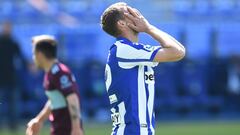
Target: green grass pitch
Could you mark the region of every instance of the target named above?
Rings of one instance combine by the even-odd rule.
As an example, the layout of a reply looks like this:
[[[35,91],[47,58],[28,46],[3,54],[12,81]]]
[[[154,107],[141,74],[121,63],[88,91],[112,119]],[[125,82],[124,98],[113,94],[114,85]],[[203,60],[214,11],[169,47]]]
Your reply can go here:
[[[167,123],[162,122],[157,124],[156,133],[156,135],[240,135],[240,121],[230,122],[223,121],[217,122],[218,121],[206,122],[198,122],[194,121],[192,122],[165,122]],[[84,129],[85,127],[85,135],[110,135],[111,131],[111,125],[109,124],[95,123],[87,123],[89,124],[85,124]],[[17,132],[18,133],[13,133],[11,134],[8,130],[4,129],[0,129],[0,135],[24,135],[25,133],[25,129],[23,125]],[[47,125],[46,127],[44,127],[40,135],[49,135],[49,129]]]

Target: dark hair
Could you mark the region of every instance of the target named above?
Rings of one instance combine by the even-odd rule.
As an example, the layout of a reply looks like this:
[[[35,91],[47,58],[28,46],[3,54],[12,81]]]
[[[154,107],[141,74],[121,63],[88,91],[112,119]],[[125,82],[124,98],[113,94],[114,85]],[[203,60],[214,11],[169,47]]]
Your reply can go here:
[[[56,58],[57,56],[57,46],[56,44],[58,43],[51,41],[44,40],[42,41],[37,42],[35,46],[35,50],[40,52],[44,54],[46,58],[51,59]]]
[[[115,4],[114,4],[110,6],[110,7],[105,10],[101,17],[101,26],[104,31],[109,34],[115,37],[117,37],[120,33],[120,32],[117,27],[117,22],[122,19],[124,19],[124,15],[123,12],[116,8],[118,6],[126,5],[126,3],[120,2]]]

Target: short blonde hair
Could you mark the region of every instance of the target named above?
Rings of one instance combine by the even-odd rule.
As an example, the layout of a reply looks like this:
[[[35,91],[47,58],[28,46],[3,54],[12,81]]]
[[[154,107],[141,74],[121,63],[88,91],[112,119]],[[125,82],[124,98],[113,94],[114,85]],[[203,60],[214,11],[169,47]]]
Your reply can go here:
[[[32,37],[32,44],[34,48],[34,50],[42,53],[47,57],[45,58],[52,59],[57,57],[57,42],[54,37],[55,36],[47,35],[40,35]]]
[[[54,36],[50,35],[36,35],[38,36],[33,36],[32,39],[32,44],[35,45],[40,42],[49,42],[50,44],[55,46],[56,44],[57,46],[57,42]]]

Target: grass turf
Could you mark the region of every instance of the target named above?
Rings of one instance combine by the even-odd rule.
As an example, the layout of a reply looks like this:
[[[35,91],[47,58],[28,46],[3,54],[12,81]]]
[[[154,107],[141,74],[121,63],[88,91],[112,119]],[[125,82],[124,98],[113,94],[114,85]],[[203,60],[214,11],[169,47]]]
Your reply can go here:
[[[213,122],[176,122],[158,123],[157,126],[156,131],[156,135],[240,135],[240,121],[236,122],[218,122]],[[87,123],[89,124],[85,124],[84,129],[85,127],[85,135],[110,135],[111,131],[111,125],[109,124],[95,123]],[[25,135],[25,130],[23,125],[17,132],[11,134],[7,129],[1,129],[0,131],[0,135]],[[41,135],[49,135],[49,129],[46,125],[46,127],[44,127],[40,134]]]

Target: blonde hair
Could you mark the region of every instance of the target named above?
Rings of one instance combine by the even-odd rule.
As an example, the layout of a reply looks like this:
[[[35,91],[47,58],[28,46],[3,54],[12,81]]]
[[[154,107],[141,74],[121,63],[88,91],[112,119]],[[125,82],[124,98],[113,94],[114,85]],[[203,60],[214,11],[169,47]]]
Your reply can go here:
[[[32,39],[32,44],[35,45],[40,42],[48,42],[52,45],[56,46],[57,44],[57,42],[54,36],[50,35],[36,35],[38,36],[33,36]]]

